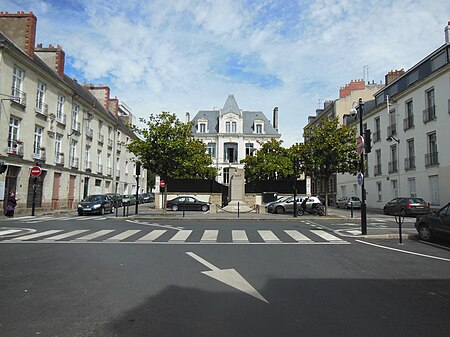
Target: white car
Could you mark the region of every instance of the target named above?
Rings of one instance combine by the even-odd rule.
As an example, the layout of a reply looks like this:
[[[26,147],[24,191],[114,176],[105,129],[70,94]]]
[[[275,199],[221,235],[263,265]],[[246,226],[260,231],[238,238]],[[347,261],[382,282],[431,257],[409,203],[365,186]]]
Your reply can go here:
[[[353,208],[360,208],[361,206],[361,202],[359,198],[354,196],[352,197],[343,197],[337,200],[337,208],[341,208],[339,207],[350,209],[352,206],[353,204]]]

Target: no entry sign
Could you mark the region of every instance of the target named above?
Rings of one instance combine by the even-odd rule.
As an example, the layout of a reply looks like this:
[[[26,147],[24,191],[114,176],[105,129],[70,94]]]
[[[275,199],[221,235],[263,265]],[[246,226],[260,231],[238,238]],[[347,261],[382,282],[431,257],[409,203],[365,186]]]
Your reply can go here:
[[[40,176],[42,172],[42,169],[38,166],[34,166],[32,167],[30,172],[31,176],[36,177]]]

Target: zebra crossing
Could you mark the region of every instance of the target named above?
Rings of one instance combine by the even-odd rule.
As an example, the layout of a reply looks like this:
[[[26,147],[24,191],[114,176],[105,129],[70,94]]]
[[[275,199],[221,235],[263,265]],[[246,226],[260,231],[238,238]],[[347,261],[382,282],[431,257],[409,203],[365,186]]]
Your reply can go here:
[[[172,229],[156,229],[152,230],[134,229],[125,230],[105,229],[100,230],[84,229],[75,230],[53,229],[51,230],[37,231],[33,233],[3,239],[0,243],[95,243],[160,244],[257,244],[270,244],[274,245],[293,244],[348,244],[350,243],[324,230],[318,229],[305,230],[301,232],[297,230],[238,230],[229,230],[207,229],[209,230],[186,229],[177,231]]]
[[[40,217],[27,216],[16,218],[9,219],[6,221],[16,221],[21,223],[32,224],[50,221],[86,221],[90,220],[99,221],[103,221],[108,219],[108,217],[104,216],[93,215],[89,216],[75,216],[71,215],[69,216],[38,216]]]

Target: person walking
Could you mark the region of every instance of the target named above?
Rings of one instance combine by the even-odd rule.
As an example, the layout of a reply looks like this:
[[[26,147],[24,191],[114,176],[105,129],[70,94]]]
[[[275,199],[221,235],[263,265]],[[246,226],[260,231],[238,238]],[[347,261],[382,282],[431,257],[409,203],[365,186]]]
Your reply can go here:
[[[14,216],[15,208],[17,204],[17,201],[16,196],[14,192],[10,192],[9,196],[8,196],[6,208],[5,216],[12,217]]]
[[[309,197],[304,197],[301,203],[301,208],[300,206],[301,214],[302,215],[304,215],[306,212],[306,205],[308,198]]]

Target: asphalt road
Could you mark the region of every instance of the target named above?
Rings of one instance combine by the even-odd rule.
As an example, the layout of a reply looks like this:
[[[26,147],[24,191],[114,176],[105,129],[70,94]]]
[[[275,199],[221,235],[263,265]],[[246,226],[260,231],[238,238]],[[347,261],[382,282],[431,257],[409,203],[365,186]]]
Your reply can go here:
[[[67,215],[19,219],[3,221],[0,227],[0,335],[9,337],[28,336],[254,336],[447,336],[450,329],[450,251],[444,247],[426,245],[418,241],[408,240],[401,246],[397,241],[361,239],[335,230],[357,227],[342,221],[325,219],[289,221],[248,221],[146,220],[116,219],[109,217],[75,217]]]

